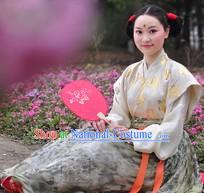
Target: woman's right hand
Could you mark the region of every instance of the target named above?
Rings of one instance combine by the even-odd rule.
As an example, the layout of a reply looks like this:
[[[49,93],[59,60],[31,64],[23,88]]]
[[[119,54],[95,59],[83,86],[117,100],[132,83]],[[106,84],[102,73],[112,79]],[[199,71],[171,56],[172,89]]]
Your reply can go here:
[[[100,119],[102,120],[94,121],[90,121],[88,122],[88,126],[93,127],[96,131],[100,131],[101,132],[105,131],[107,127],[107,124],[104,120]]]

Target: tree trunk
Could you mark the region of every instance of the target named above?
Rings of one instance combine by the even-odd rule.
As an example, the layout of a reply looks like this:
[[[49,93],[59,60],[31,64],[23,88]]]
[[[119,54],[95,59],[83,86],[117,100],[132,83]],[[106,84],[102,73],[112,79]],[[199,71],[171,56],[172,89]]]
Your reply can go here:
[[[192,5],[192,1],[191,0],[187,0],[184,2],[185,10],[184,25],[183,31],[183,35],[185,42],[186,46],[190,46],[190,19],[189,21],[190,17],[191,9]]]
[[[203,6],[202,8],[203,3],[202,5],[201,0],[198,0],[196,4],[196,16],[197,20],[198,34],[198,49],[203,50],[203,37],[202,33],[203,35],[203,29],[202,31],[203,26],[203,22],[202,18],[203,20],[202,13],[203,15],[202,10]]]
[[[176,1],[176,13],[177,15],[181,15],[181,8],[182,6],[180,1]],[[175,43],[175,47],[177,50],[180,46],[180,37],[177,37]]]

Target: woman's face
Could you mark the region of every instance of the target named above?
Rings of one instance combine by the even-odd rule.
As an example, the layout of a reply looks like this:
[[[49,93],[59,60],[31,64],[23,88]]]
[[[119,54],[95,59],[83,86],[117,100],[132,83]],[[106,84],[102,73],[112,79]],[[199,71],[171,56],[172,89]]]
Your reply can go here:
[[[134,37],[134,41],[137,47],[144,55],[145,56],[152,56],[160,52],[163,47],[164,41],[167,37],[168,39],[169,29],[168,29],[165,31],[163,26],[158,19],[152,16],[148,15],[141,15],[137,18],[136,18],[134,26],[134,33],[133,31]]]

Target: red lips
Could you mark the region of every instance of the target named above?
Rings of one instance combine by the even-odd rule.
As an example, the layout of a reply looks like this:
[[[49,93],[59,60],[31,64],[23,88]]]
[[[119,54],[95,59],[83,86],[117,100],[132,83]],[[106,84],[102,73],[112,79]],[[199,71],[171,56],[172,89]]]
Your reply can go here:
[[[154,46],[152,44],[150,45],[142,45],[142,47],[148,48]]]

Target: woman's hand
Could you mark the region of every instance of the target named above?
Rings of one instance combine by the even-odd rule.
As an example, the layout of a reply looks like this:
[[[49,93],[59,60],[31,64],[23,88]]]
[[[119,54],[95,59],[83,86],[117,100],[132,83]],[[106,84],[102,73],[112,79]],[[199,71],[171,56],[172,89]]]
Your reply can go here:
[[[114,133],[117,134],[115,135],[119,137],[123,135],[120,135],[124,132],[128,131],[128,129],[124,127],[120,126],[116,126],[113,130],[114,130]],[[124,139],[124,138],[123,137],[123,139]]]
[[[88,122],[88,126],[92,127],[97,131],[98,131],[102,132],[106,130],[107,126],[106,127],[107,123],[103,120],[99,120],[97,121],[90,121]],[[110,121],[108,120],[108,122],[112,122]]]
[[[129,140],[131,141],[127,141],[128,144],[133,144],[131,140],[132,139],[130,138],[126,138],[124,134],[124,137],[122,133],[125,132],[129,131],[127,130],[129,129],[121,126],[118,126],[114,128],[114,133],[115,133],[117,137],[119,137],[120,140]]]

